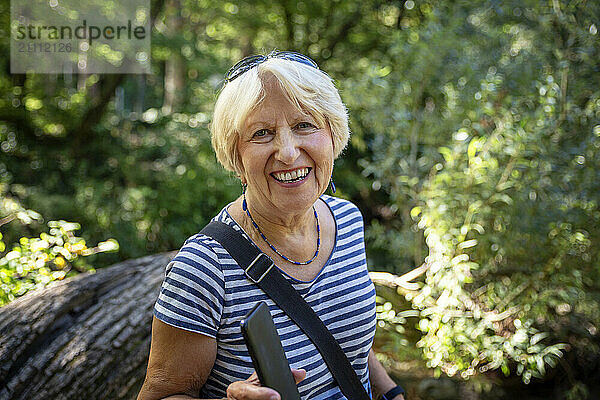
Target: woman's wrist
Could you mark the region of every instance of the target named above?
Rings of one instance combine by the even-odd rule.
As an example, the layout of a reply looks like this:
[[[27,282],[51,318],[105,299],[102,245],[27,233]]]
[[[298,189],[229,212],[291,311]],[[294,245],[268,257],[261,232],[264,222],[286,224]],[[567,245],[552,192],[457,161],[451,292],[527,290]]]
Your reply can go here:
[[[381,400],[392,400],[401,399],[403,398],[404,390],[400,385],[398,385],[388,390],[382,395]]]

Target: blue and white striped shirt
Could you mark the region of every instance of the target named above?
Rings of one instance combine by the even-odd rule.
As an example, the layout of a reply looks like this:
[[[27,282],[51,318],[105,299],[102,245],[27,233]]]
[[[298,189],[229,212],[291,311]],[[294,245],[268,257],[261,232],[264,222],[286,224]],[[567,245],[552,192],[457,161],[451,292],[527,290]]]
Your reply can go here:
[[[170,325],[218,339],[216,361],[200,394],[204,398],[226,397],[226,388],[232,382],[246,379],[254,370],[240,327],[240,321],[257,302],[263,301],[268,305],[290,366],[307,370],[307,376],[298,386],[302,399],[346,399],[337,386],[317,349],[310,340],[264,292],[249,281],[242,270],[223,247],[213,239],[201,234],[196,234],[188,239],[168,267],[169,271],[162,286],[154,311],[155,317]],[[323,194],[321,198],[329,207],[336,222],[336,236],[334,248],[327,263],[311,282],[301,281],[281,272],[319,316],[341,346],[369,394],[371,394],[367,359],[371,348],[376,326],[375,289],[368,275],[365,252],[363,220],[359,210],[350,202]],[[241,228],[224,209],[213,219],[227,223],[243,233]]]

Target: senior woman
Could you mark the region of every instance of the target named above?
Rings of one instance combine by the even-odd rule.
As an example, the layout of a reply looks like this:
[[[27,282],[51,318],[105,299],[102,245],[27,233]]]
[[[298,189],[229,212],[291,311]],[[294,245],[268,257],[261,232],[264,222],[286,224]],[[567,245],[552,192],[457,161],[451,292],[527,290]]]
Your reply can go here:
[[[342,348],[366,391],[374,398],[402,399],[401,391],[386,373],[371,349],[376,324],[374,287],[368,276],[364,245],[362,216],[353,203],[324,194],[330,184],[335,160],[346,146],[349,135],[346,110],[332,81],[310,58],[294,52],[274,52],[266,56],[252,56],[241,61],[228,72],[225,85],[216,103],[212,125],[212,142],[218,161],[241,180],[243,192],[238,199],[224,207],[214,219],[229,225],[240,232],[260,250],[271,258],[281,273],[317,314]],[[219,242],[203,234],[196,234],[188,239],[170,264],[154,310],[151,348],[146,378],[137,399],[181,398],[278,399],[280,395],[272,389],[260,386],[242,335],[239,322],[257,302],[264,301],[269,307],[302,399],[345,399],[317,349],[300,328],[257,286],[248,279],[241,268]]]

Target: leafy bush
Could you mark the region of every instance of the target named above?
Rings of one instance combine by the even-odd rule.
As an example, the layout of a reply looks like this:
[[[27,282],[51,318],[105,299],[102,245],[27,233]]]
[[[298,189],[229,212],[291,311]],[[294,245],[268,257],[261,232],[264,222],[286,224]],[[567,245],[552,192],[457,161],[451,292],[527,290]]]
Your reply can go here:
[[[117,242],[113,239],[101,242],[96,246],[89,248],[83,238],[75,236],[74,231],[80,229],[80,224],[63,221],[48,221],[49,233],[43,233],[37,238],[21,238],[19,244],[15,245],[0,260],[0,307],[29,291],[44,287],[56,280],[61,280],[81,272],[92,272],[96,270],[81,258],[103,252],[117,251],[119,247]]]
[[[567,324],[564,314],[578,315],[591,329],[599,323],[593,278],[597,269],[594,262],[598,255],[600,213],[592,193],[599,193],[598,180],[587,178],[581,160],[591,166],[600,167],[600,138],[589,131],[577,138],[577,146],[572,153],[562,154],[558,140],[551,140],[552,136],[563,133],[554,130],[561,114],[546,106],[560,91],[551,76],[543,77],[537,99],[527,98],[533,107],[516,106],[522,99],[501,94],[503,83],[500,75],[489,74],[481,87],[482,105],[478,120],[487,118],[494,128],[487,132],[472,128],[463,128],[455,133],[455,145],[440,149],[445,158],[445,166],[438,172],[432,174],[423,192],[424,206],[415,208],[413,215],[419,215],[419,227],[424,230],[429,253],[425,262],[428,267],[424,285],[412,302],[421,312],[420,328],[425,334],[420,343],[430,366],[440,368],[450,376],[459,371],[464,377],[500,367],[506,375],[512,362],[525,381],[545,375],[546,364],[554,367],[566,345],[558,327]],[[581,191],[571,192],[569,181],[579,186]],[[592,112],[599,112],[594,100],[589,106]],[[552,174],[560,164],[563,176]]]
[[[552,8],[541,4],[508,2],[501,4],[478,3],[466,8],[457,2],[436,8],[430,17],[398,35],[397,45],[359,79],[346,81],[354,123],[353,129],[365,151],[360,161],[364,175],[372,179],[371,199],[388,199],[370,202],[375,219],[366,230],[375,269],[401,273],[421,264],[427,269],[418,291],[406,295],[419,313],[420,345],[428,365],[443,373],[467,378],[496,369],[520,374],[526,384],[534,377],[542,377],[566,351],[598,352],[599,303],[600,211],[600,91],[588,79],[597,72],[599,48],[593,18],[599,7],[580,8],[554,1]]]
[[[7,246],[4,241],[2,233],[0,233],[0,266],[0,307],[29,291],[44,287],[54,281],[63,279],[78,273],[95,270],[83,258],[97,253],[118,251],[119,247],[118,242],[112,238],[93,247],[88,247],[84,239],[75,235],[75,231],[80,229],[80,224],[62,221],[48,221],[49,231],[41,233],[37,238],[22,237],[17,244]],[[0,187],[3,193],[0,203],[0,226],[5,227],[12,221],[18,221],[22,227],[43,219],[40,214],[32,210],[25,209],[20,202],[6,193],[6,184]]]

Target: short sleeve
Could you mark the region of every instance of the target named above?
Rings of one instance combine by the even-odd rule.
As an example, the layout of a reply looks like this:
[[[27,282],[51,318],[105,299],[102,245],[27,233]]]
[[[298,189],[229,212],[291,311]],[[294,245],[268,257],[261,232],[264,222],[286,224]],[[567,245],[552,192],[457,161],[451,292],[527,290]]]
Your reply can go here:
[[[200,234],[189,238],[167,267],[167,272],[154,308],[154,314],[159,320],[175,327],[216,338],[224,303],[224,297],[225,289],[223,273],[217,255],[208,243],[210,239]]]

